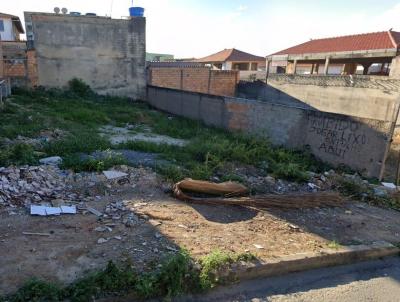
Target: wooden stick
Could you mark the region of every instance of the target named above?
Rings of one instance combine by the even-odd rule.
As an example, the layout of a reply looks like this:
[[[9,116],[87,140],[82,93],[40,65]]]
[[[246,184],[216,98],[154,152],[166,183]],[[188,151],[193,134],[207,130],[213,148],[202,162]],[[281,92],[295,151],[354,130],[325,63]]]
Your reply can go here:
[[[24,235],[28,235],[39,236],[51,236],[51,234],[49,233],[37,233],[27,232],[23,232]]]

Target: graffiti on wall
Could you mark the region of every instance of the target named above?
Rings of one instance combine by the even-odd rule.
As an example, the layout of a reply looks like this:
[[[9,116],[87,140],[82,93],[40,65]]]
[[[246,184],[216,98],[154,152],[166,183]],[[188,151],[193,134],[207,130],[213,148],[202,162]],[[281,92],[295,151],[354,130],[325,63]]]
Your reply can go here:
[[[363,147],[367,144],[368,139],[365,131],[365,127],[358,121],[350,118],[327,115],[321,115],[314,113],[310,113],[308,116],[308,132],[315,135],[321,139],[318,142],[318,151],[326,153],[344,159],[349,152],[361,152]]]

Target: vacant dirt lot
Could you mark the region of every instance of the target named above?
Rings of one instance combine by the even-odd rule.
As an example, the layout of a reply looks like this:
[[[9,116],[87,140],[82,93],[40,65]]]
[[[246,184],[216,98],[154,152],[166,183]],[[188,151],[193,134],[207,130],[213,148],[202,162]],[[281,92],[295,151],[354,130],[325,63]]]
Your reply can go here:
[[[3,209],[0,215],[0,252],[1,256],[0,275],[0,294],[8,293],[15,290],[31,277],[37,277],[60,282],[70,282],[92,270],[103,268],[109,260],[132,264],[139,269],[144,269],[157,263],[158,259],[168,253],[172,253],[179,247],[186,247],[191,255],[197,258],[205,255],[216,249],[236,253],[251,252],[260,259],[264,260],[285,255],[311,251],[317,251],[332,245],[332,240],[342,244],[358,244],[381,240],[396,243],[400,241],[400,213],[370,206],[364,203],[348,202],[345,207],[301,210],[281,210],[261,211],[235,206],[223,206],[193,205],[177,201],[164,191],[168,185],[149,169],[130,169],[130,182],[123,184],[105,182],[99,174],[95,174],[100,180],[96,187],[110,187],[107,194],[85,204],[77,214],[69,216],[38,217],[30,216],[25,208]],[[87,207],[92,207],[107,215],[100,218],[86,210]],[[137,219],[133,224],[127,224],[126,219],[132,212]],[[109,206],[124,201],[124,208],[116,209]],[[23,232],[45,233],[49,236],[24,235]],[[81,182],[76,185],[81,189],[86,185]]]

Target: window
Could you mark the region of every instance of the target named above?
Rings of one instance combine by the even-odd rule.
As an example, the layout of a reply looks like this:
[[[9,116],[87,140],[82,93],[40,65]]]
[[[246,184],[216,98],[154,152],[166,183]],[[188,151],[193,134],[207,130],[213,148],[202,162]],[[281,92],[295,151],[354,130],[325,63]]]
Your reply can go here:
[[[4,21],[2,20],[0,20],[0,32],[4,32]]]
[[[258,68],[258,64],[256,63],[251,63],[251,70],[253,71],[257,71]]]
[[[233,66],[233,70],[237,70],[244,71],[249,70],[249,63],[234,63]]]

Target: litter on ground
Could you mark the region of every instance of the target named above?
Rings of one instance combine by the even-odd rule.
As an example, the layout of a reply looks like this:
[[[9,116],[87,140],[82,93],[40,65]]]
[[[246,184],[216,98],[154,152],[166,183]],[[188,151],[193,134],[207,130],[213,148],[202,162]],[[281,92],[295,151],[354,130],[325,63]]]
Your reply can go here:
[[[204,204],[227,205],[237,205],[263,209],[270,208],[303,208],[326,207],[337,207],[343,205],[344,199],[336,192],[322,192],[308,193],[286,194],[278,195],[274,194],[247,196],[242,196],[248,193],[247,188],[237,183],[233,182],[218,184],[202,181],[198,181],[187,179],[175,184],[173,191],[175,197],[180,200],[195,203]],[[193,197],[183,192],[183,190],[198,193],[213,195],[224,195],[224,197]],[[235,197],[228,197],[230,196],[237,196]]]

